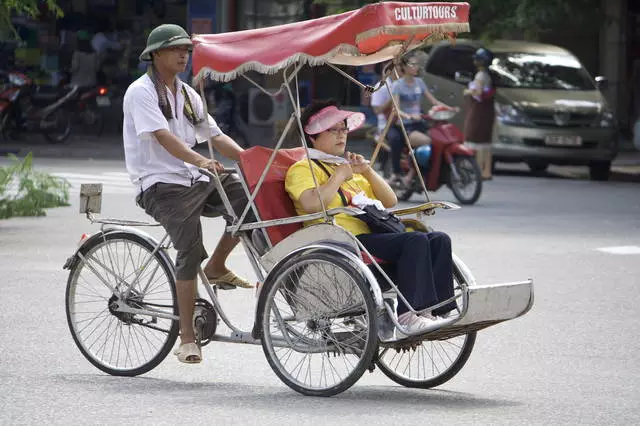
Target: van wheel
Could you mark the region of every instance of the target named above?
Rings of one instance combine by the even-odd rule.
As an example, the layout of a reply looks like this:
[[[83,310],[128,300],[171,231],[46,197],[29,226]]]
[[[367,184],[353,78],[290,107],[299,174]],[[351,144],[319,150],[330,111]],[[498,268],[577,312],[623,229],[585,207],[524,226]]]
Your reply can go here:
[[[527,164],[532,173],[542,173],[546,171],[549,165],[549,163],[542,161],[528,161]]]
[[[610,178],[611,162],[609,161],[600,161],[596,162],[592,162],[589,166],[590,175],[590,179],[596,181],[606,181]]]

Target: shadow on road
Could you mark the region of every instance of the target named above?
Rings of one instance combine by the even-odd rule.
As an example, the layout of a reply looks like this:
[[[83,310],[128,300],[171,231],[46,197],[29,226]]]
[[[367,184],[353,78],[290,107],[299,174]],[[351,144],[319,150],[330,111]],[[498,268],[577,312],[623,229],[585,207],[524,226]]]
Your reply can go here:
[[[395,386],[360,386],[356,385],[347,391],[332,398],[306,397],[296,393],[285,386],[255,386],[242,383],[214,382],[184,382],[144,377],[131,378],[96,375],[57,375],[54,380],[83,387],[100,388],[100,393],[112,393],[116,395],[130,394],[136,396],[141,394],[161,396],[165,398],[188,400],[190,404],[201,405],[208,408],[213,400],[218,405],[226,404],[231,408],[239,408],[239,405],[247,405],[255,409],[280,411],[285,403],[288,410],[306,412],[312,409],[353,410],[356,402],[359,411],[377,410],[383,403],[386,410],[394,410],[413,409],[418,405],[425,407],[467,410],[490,409],[525,405],[521,402],[483,398],[468,393],[442,390],[428,390],[412,389]]]

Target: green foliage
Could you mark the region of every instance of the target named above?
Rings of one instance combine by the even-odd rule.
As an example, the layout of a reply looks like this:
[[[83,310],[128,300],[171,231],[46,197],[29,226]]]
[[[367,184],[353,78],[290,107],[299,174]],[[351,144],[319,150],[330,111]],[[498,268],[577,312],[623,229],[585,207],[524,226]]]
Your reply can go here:
[[[0,219],[5,219],[16,216],[44,216],[46,208],[69,206],[69,184],[65,179],[54,177],[42,172],[34,171],[32,167],[32,156],[30,152],[22,161],[14,155],[10,156],[12,161],[10,165],[0,168]]]
[[[534,40],[544,33],[552,33],[559,30],[580,29],[591,31],[606,22],[602,9],[602,0],[466,0],[471,6],[470,22],[471,34],[461,34],[462,37],[468,36],[473,38],[488,39],[498,38],[506,34],[519,34],[530,40]],[[357,8],[370,3],[376,3],[376,0],[314,0],[315,4],[325,5],[329,14],[338,13]],[[417,0],[412,2],[426,2]]]
[[[32,17],[36,17],[39,13],[38,7],[41,1],[39,0],[0,0],[0,28],[9,30],[17,39],[18,35],[11,22],[12,13],[25,14]],[[44,0],[49,11],[57,17],[63,16],[62,10],[57,5],[56,0]]]

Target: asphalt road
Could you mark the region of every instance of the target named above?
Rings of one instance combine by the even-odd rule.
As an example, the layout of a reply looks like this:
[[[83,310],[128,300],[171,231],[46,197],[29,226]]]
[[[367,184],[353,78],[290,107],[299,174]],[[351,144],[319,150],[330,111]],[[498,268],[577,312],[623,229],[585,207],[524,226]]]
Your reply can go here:
[[[145,219],[144,213],[133,204],[133,189],[127,182],[121,161],[41,160],[36,167],[67,176],[72,184],[72,206],[49,210],[46,217],[0,220],[0,263],[2,294],[0,325],[0,424],[359,424],[640,424],[640,344],[637,331],[640,326],[640,188],[635,183],[607,182],[600,183],[559,177],[536,177],[515,173],[499,175],[487,185],[478,205],[451,212],[438,212],[431,225],[452,235],[455,252],[468,264],[480,284],[534,278],[536,302],[527,316],[481,331],[468,364],[453,380],[432,391],[410,390],[391,383],[381,372],[368,373],[349,391],[329,399],[302,397],[283,385],[268,366],[260,347],[217,343],[204,347],[204,362],[196,366],[182,365],[171,355],[153,371],[135,379],[106,376],[86,361],[75,346],[65,322],[64,299],[67,272],[61,269],[83,232],[98,231],[78,214],[77,185],[81,182],[104,181],[103,216]],[[255,301],[252,290],[237,290],[224,293],[223,303],[234,322],[249,330]],[[223,229],[220,220],[203,220],[206,247],[213,247]],[[229,260],[235,270],[251,277],[249,264],[240,248]],[[444,188],[432,198],[454,201],[452,194]],[[424,200],[418,195],[411,202]]]

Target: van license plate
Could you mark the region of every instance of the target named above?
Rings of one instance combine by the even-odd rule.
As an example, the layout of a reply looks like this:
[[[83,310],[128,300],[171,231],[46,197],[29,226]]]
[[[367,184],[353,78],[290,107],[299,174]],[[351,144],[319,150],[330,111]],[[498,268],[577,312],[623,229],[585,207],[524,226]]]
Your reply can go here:
[[[111,102],[109,97],[107,96],[99,96],[96,98],[96,102],[98,106],[103,107],[107,107],[111,105]]]
[[[579,136],[546,136],[545,140],[545,144],[551,146],[582,146],[582,138]]]

